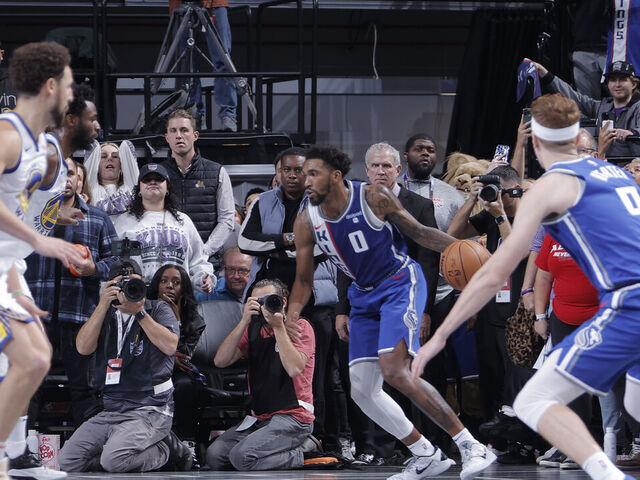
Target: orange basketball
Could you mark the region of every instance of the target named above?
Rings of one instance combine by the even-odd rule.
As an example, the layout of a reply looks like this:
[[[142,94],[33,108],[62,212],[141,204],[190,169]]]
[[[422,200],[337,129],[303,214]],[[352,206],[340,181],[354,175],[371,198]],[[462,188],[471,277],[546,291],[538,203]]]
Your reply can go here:
[[[86,246],[79,244],[74,244],[74,245],[81,253],[83,257],[84,258],[88,258],[89,254],[90,254],[89,250]],[[74,268],[73,264],[69,264],[69,269],[71,274],[77,277],[81,277],[82,275]]]
[[[471,240],[466,239],[456,241],[447,247],[441,255],[440,264],[440,271],[447,282],[453,287],[458,290],[462,290],[466,285],[474,274],[491,256],[488,250],[479,243]]]

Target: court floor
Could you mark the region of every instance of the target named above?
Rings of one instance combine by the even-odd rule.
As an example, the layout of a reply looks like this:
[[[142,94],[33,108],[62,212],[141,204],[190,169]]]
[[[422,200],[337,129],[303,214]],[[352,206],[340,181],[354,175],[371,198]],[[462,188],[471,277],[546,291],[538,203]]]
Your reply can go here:
[[[91,479],[114,478],[121,480],[171,480],[175,479],[214,480],[222,479],[241,480],[260,480],[267,479],[290,480],[326,480],[359,479],[376,480],[385,479],[402,469],[398,467],[365,467],[360,469],[326,470],[269,471],[261,472],[213,472],[205,471],[193,472],[124,474],[92,473],[70,474],[69,477],[75,479]],[[582,470],[563,470],[546,468],[534,466],[507,466],[494,464],[481,475],[475,478],[487,480],[585,480],[589,478]],[[459,480],[460,467],[452,467],[450,470],[434,478],[445,480]],[[640,480],[640,470],[627,472],[635,478]]]

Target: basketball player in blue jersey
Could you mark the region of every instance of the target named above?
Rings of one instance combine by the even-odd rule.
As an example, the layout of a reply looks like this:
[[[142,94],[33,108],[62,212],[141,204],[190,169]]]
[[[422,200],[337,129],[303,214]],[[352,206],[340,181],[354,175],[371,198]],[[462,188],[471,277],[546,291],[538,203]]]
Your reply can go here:
[[[475,274],[448,316],[429,342],[421,347],[412,366],[412,376],[419,375],[428,361],[444,347],[446,339],[455,328],[476,312],[493,296],[527,251],[540,222],[580,266],[599,293],[601,308],[593,318],[556,346],[541,368],[524,387],[514,402],[514,409],[521,420],[578,463],[593,480],[621,480],[626,477],[607,457],[579,418],[566,405],[585,392],[604,396],[619,377],[626,372],[625,408],[635,419],[640,420],[640,255],[640,195],[638,187],[629,175],[616,166],[591,157],[579,158],[576,151],[580,114],[575,102],[559,94],[541,96],[532,103],[532,141],[539,162],[547,171],[521,200],[511,233],[486,264]]]
[[[72,74],[69,66],[70,56],[65,48],[53,43],[26,44],[15,51],[10,63],[11,80],[18,92],[18,100],[15,111],[0,115],[0,249],[0,350],[8,356],[10,365],[4,380],[0,384],[0,478],[6,474],[7,461],[4,454],[16,459],[25,449],[24,434],[18,442],[11,437],[15,432],[23,430],[16,423],[31,397],[48,371],[51,355],[51,348],[37,317],[44,313],[37,308],[21,287],[23,280],[14,266],[33,250],[43,255],[59,258],[66,267],[71,263],[82,262],[82,257],[72,245],[60,239],[46,237],[36,232],[27,221],[27,210],[31,196],[41,183],[46,170],[46,142],[43,129],[50,125],[60,125],[71,97]]]
[[[474,439],[434,387],[421,379],[412,379],[409,370],[411,356],[419,347],[420,320],[426,300],[426,284],[420,267],[408,257],[401,232],[424,247],[440,252],[453,242],[453,238],[436,229],[423,226],[403,208],[394,194],[384,186],[345,181],[344,177],[350,169],[350,158],[333,147],[311,147],[304,165],[306,191],[311,204],[297,217],[294,227],[296,250],[296,278],[291,293],[289,310],[295,319],[310,297],[314,267],[314,247],[319,247],[333,263],[353,280],[349,293],[351,307],[350,318],[349,367],[352,397],[366,415],[408,447],[414,456],[402,472],[391,477],[395,480],[415,480],[430,477],[446,471],[454,463],[428,441],[412,424],[395,401],[381,389],[383,380],[411,399],[420,409],[452,436],[461,451],[463,480],[471,478],[486,468],[496,459],[495,455]]]

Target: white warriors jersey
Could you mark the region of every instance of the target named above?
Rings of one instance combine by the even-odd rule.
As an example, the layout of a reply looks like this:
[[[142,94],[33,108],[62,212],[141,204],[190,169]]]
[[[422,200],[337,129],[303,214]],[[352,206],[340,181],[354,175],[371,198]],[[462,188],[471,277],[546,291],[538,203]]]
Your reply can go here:
[[[27,209],[27,222],[39,233],[43,235],[50,235],[56,223],[58,212],[62,203],[67,179],[68,167],[64,159],[60,145],[56,136],[50,133],[45,134],[47,142],[55,148],[58,161],[56,169],[56,175],[52,184],[47,187],[41,186],[33,193]]]
[[[21,155],[17,164],[13,168],[7,169],[0,175],[0,200],[12,212],[22,220],[32,226],[27,217],[27,209],[32,196],[40,185],[45,175],[47,147],[45,135],[41,133],[36,139],[19,115],[14,112],[0,113],[0,121],[9,121],[18,132],[22,142]],[[5,272],[17,260],[22,260],[32,252],[32,247],[27,243],[18,239],[4,231],[0,230],[0,272]]]

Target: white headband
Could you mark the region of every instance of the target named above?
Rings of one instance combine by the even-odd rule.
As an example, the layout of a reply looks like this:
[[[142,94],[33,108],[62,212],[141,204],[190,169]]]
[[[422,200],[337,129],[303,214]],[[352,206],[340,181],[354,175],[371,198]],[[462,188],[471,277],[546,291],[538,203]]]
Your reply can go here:
[[[578,121],[572,125],[562,128],[555,129],[544,126],[539,123],[532,116],[531,123],[532,132],[537,137],[543,140],[554,142],[561,142],[571,140],[578,136],[580,129],[580,125]]]

